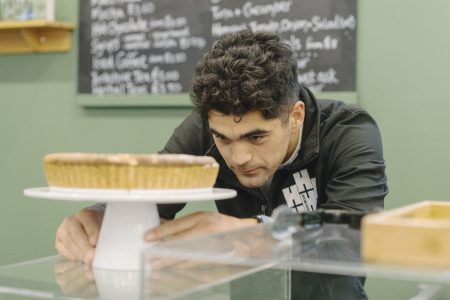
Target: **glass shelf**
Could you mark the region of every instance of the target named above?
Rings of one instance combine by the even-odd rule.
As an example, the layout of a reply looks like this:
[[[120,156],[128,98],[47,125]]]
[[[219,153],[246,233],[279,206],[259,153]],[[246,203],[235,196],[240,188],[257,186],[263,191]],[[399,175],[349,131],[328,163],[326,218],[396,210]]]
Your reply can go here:
[[[148,300],[155,296],[153,286],[155,274],[167,272],[181,272],[178,276],[190,273],[196,274],[199,270],[210,268],[210,281],[197,281],[197,289],[207,289],[214,285],[215,281],[231,280],[233,276],[242,276],[241,282],[249,274],[241,275],[253,271],[253,276],[262,270],[272,271],[272,282],[280,294],[296,293],[294,287],[306,282],[309,287],[316,285],[323,289],[329,288],[342,294],[348,293],[348,299],[363,299],[364,295],[360,294],[364,277],[377,278],[385,280],[401,280],[432,284],[431,288],[439,287],[437,293],[441,287],[450,285],[450,270],[444,269],[411,267],[398,265],[386,265],[365,263],[361,258],[360,249],[360,231],[344,225],[328,224],[312,229],[298,231],[290,238],[279,240],[272,237],[273,224],[265,224],[199,238],[161,243],[144,253],[145,270],[144,279],[144,290]],[[292,290],[281,283],[284,278]],[[230,272],[242,268],[240,272]],[[299,299],[297,295],[291,299]],[[196,290],[191,286],[191,290]]]
[[[362,261],[360,250],[360,231],[344,225],[328,224],[317,228],[300,231],[291,238],[279,241],[272,237],[272,224],[265,224],[248,227],[234,231],[206,236],[193,239],[166,242],[158,244],[146,252],[144,256],[170,259],[174,258],[179,259],[206,261],[217,263],[231,264],[254,267],[270,264],[281,266],[293,270],[354,276],[361,276],[372,275],[400,277],[407,279],[423,279],[450,282],[450,269],[419,267],[410,267],[402,265],[387,265],[368,263]]]
[[[292,238],[286,238],[280,241],[272,237],[272,224],[264,224],[233,231],[196,238],[176,241],[163,242],[145,250],[143,254],[143,271],[109,271],[66,260],[56,256],[0,267],[0,299],[47,299],[161,299],[234,299],[341,299],[326,297],[331,294],[346,299],[364,299],[365,294],[362,284],[364,276],[370,279],[379,278],[393,282],[401,280],[410,280],[414,281],[410,294],[417,294],[417,283],[426,282],[426,293],[436,295],[447,289],[450,283],[450,270],[388,265],[366,264],[361,259],[359,250],[360,240],[359,231],[342,225],[326,225],[314,229],[298,231]],[[372,297],[369,292],[370,299],[410,299],[408,298]],[[446,299],[447,295],[442,298],[422,298],[425,299]],[[378,293],[390,292],[386,290]]]

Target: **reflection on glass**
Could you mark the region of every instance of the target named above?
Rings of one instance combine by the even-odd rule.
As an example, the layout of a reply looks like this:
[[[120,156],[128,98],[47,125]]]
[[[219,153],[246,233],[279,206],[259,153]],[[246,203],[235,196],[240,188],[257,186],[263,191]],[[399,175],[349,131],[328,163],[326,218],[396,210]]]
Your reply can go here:
[[[62,260],[55,263],[54,272],[56,281],[64,295],[83,298],[93,298],[97,297],[98,293],[92,268],[88,265],[78,262],[66,260]]]
[[[287,299],[368,299],[363,287],[364,277],[346,272],[345,264],[354,265],[361,263],[360,250],[360,232],[345,225],[324,224],[320,226],[308,229],[300,228],[293,235],[282,240],[274,239],[271,226],[260,226],[189,240],[163,243],[146,253],[146,279],[144,287],[148,299],[161,299],[170,294],[180,294],[183,290],[186,298],[188,294],[195,299],[192,292],[221,281],[229,282],[228,291],[231,299]],[[168,282],[179,282],[170,286]],[[339,275],[330,275],[326,273],[333,273]]]
[[[99,298],[99,299],[124,300],[122,299],[136,300],[140,299],[140,271],[131,271],[109,270],[96,268],[79,262],[64,260],[55,263],[55,273],[56,281],[64,295],[74,297],[86,299]]]
[[[312,261],[323,261],[344,262],[355,263],[361,261],[360,246],[360,231],[355,229],[348,228],[346,225],[333,225],[325,224],[323,226],[298,232],[293,235],[293,247],[292,263],[301,262],[305,260]]]
[[[144,299],[197,299],[194,292],[201,290],[203,295],[208,288],[210,297],[217,292],[213,288],[222,282],[227,282],[233,278],[244,276],[250,272],[253,268],[243,266],[209,262],[208,261],[171,258],[160,258],[152,257],[146,262],[152,266],[146,270],[144,276]]]

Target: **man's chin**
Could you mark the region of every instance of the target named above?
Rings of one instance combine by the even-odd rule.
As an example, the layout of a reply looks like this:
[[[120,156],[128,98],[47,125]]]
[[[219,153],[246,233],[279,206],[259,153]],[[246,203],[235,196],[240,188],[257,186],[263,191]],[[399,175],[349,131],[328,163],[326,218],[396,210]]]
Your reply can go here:
[[[249,178],[243,177],[245,178],[239,177],[238,178],[239,180],[242,185],[248,188],[258,188],[262,187],[267,180],[266,180],[262,178]]]

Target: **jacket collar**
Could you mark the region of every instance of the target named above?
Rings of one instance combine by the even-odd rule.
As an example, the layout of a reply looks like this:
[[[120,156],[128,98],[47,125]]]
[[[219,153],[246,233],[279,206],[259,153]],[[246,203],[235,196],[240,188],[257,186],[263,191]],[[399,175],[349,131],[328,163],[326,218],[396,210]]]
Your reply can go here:
[[[320,114],[320,108],[314,95],[308,88],[301,86],[300,93],[300,100],[304,102],[305,106],[305,118],[303,128],[301,147],[300,147],[298,156],[291,164],[285,167],[287,170],[295,168],[296,169],[307,164],[317,157],[319,152]]]

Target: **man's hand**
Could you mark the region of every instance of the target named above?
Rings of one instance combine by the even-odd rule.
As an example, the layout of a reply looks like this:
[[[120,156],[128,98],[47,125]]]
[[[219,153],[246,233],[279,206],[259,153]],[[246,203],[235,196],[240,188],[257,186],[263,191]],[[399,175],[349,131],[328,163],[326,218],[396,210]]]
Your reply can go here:
[[[83,209],[75,215],[65,218],[63,222],[59,227],[56,234],[55,246],[59,254],[70,260],[82,261],[87,264],[91,263],[95,254],[95,247],[97,244],[103,214],[104,213],[88,209]]]
[[[214,212],[198,212],[174,220],[165,222],[158,226],[146,232],[145,237],[148,242],[152,241],[174,239],[197,236],[240,228],[246,226],[253,225],[257,223],[255,219],[251,218],[245,219],[241,219]]]

